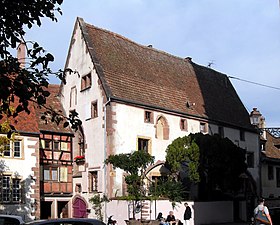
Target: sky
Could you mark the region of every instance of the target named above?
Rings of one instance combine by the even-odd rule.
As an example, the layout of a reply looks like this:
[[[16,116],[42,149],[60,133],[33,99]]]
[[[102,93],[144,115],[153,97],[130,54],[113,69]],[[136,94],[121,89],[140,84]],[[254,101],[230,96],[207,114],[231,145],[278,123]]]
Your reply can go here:
[[[155,48],[183,58],[191,57],[193,62],[205,66],[212,64],[210,68],[239,79],[230,79],[249,114],[255,106],[265,118],[267,127],[280,127],[280,7],[279,0],[102,0],[65,0],[61,7],[63,16],[58,15],[58,23],[43,19],[41,27],[37,27],[27,30],[26,40],[36,41],[55,57],[55,62],[50,65],[53,70],[64,68],[70,41],[77,16],[83,18],[86,23],[112,31],[143,45],[151,45]],[[50,83],[60,83],[55,79],[50,77]],[[271,86],[267,87],[250,83],[245,81]]]

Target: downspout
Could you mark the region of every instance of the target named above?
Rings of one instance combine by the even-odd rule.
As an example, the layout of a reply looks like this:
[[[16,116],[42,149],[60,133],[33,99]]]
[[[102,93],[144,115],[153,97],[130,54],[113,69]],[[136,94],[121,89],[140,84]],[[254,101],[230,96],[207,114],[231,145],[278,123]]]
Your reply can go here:
[[[107,126],[107,110],[106,108],[109,103],[110,103],[111,99],[110,97],[109,97],[107,102],[105,102],[104,107],[104,161],[106,160],[107,154],[106,149],[107,151],[107,132],[106,134]],[[106,189],[107,183],[107,176],[106,165],[104,164],[104,195],[107,195],[107,187]],[[107,220],[107,203],[105,200],[104,205],[104,219],[103,219],[106,224]]]

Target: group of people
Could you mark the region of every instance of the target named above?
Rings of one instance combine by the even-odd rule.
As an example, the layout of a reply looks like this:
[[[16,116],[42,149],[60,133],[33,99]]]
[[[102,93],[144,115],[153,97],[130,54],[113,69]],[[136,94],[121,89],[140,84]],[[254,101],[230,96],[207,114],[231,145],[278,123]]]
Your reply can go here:
[[[174,211],[170,211],[167,217],[165,218],[167,219],[163,218],[163,214],[160,212],[157,217],[157,220],[161,222],[159,223],[162,225],[175,225],[175,224],[179,225],[183,225],[183,224],[180,220],[176,220],[175,216],[173,212]],[[188,203],[184,203],[185,207],[184,217],[185,225],[189,225],[189,221],[191,218],[192,211],[191,210],[190,206],[188,206]]]
[[[262,197],[259,201],[258,205],[254,210],[254,224],[257,225],[265,225],[269,223],[271,225],[273,225],[272,222],[271,216],[270,216],[268,208],[264,205],[264,200]],[[163,219],[163,214],[160,212],[157,217],[157,220],[161,222],[159,223],[162,225],[183,225],[183,224],[180,220],[176,220],[173,211],[170,211],[166,219],[164,217]],[[185,203],[184,219],[185,225],[189,225],[190,224],[189,222],[192,216],[192,212],[190,206],[188,206],[188,203]],[[262,220],[262,217],[267,218],[268,222],[267,223]],[[261,216],[258,215],[263,215]],[[260,216],[260,220],[259,218]]]

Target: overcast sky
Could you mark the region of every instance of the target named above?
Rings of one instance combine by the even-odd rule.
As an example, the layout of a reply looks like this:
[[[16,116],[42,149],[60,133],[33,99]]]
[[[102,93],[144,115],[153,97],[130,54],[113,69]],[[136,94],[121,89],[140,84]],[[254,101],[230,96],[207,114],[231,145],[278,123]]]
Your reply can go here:
[[[124,36],[140,44],[147,45],[151,44],[155,48],[183,58],[191,56],[195,63],[206,66],[213,62],[211,68],[228,75],[253,82],[275,87],[279,89],[269,88],[234,79],[231,80],[246,109],[250,112],[253,107],[257,107],[266,119],[267,127],[280,127],[280,79],[280,13],[279,0],[102,0],[64,0],[62,7],[63,15],[58,17],[59,22],[55,23],[44,19],[41,27],[28,30],[26,40],[35,40],[55,56],[55,63],[51,66],[55,70],[64,67],[70,40],[76,18],[81,17],[88,23],[114,32]],[[56,79],[51,79],[50,83],[58,83]]]

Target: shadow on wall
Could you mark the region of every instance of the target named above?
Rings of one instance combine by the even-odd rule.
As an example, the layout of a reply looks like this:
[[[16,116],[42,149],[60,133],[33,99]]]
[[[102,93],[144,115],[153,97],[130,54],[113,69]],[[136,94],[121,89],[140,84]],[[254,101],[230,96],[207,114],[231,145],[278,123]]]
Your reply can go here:
[[[36,212],[37,204],[34,200],[30,199],[30,195],[32,194],[32,187],[35,183],[31,176],[27,178],[22,179],[19,172],[15,171],[10,171],[9,167],[6,165],[5,160],[0,160],[0,214],[18,215],[22,217],[25,222],[29,221],[34,220],[34,216],[30,215]]]

